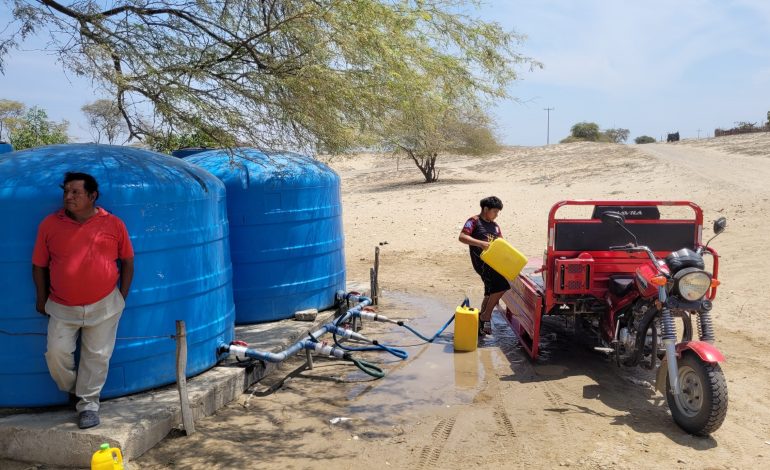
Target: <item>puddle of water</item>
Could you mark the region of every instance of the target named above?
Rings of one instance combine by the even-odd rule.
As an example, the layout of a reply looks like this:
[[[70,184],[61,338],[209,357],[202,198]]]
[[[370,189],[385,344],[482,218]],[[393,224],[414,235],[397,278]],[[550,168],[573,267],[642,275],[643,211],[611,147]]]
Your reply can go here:
[[[478,349],[468,352],[459,352],[452,354],[454,370],[454,383],[457,389],[465,389],[476,390],[479,385],[480,367],[479,350]]]
[[[439,407],[470,403],[485,384],[488,377],[497,374],[497,369],[503,369],[503,373],[509,374],[511,364],[502,348],[510,351],[517,361],[524,359],[516,349],[518,342],[506,323],[498,318],[495,324],[494,336],[485,338],[476,351],[455,353],[453,349],[453,325],[449,326],[435,342],[415,347],[405,348],[410,356],[407,361],[400,362],[387,370],[387,376],[383,379],[358,385],[348,395],[350,412],[382,418],[382,414],[400,415],[423,410],[427,407]],[[399,312],[409,311],[410,320],[409,325],[427,336],[432,336],[451,316],[457,306],[446,301],[392,292],[387,295],[387,302],[380,305],[380,312],[391,318],[400,318]],[[380,341],[395,344],[414,344],[422,341],[406,329],[393,326],[386,334],[377,337]]]

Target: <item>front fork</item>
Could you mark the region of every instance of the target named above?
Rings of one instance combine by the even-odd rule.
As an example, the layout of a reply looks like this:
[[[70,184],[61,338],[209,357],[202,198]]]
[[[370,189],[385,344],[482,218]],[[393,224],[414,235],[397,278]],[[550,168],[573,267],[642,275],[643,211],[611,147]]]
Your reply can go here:
[[[661,318],[662,340],[666,350],[666,356],[668,369],[669,381],[673,395],[677,396],[681,394],[681,389],[678,377],[678,367],[676,349],[676,342],[677,338],[675,320],[670,310],[666,305],[667,299],[667,293],[665,287],[661,286],[659,289],[659,300],[661,304]]]

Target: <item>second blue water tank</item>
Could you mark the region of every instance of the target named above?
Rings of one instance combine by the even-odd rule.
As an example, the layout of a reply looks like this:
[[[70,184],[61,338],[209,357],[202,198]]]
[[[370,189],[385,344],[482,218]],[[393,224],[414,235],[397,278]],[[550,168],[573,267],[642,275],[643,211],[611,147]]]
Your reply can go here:
[[[202,167],[220,178],[226,185],[233,278],[233,287],[237,324],[263,322],[293,317],[295,311],[312,308],[323,309],[335,304],[335,292],[345,289],[345,263],[339,176],[325,164],[306,156],[292,153],[264,152],[252,149],[235,149],[234,151],[216,150],[197,154],[184,159]]]
[[[212,148],[200,147],[184,147],[171,152],[171,156],[178,158],[184,158],[195,154],[212,150]]]

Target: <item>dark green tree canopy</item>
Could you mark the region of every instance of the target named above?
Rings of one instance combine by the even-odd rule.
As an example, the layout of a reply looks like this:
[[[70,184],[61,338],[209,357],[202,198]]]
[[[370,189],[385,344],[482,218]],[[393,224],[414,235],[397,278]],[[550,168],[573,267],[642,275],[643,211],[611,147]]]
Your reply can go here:
[[[14,122],[9,132],[10,136],[10,142],[16,151],[39,146],[67,143],[69,139],[67,134],[68,122],[64,121],[57,123],[48,119],[47,112],[43,109],[37,107],[33,107],[26,110],[25,114],[20,118]]]
[[[0,34],[0,72],[6,55],[31,34],[44,31],[52,32],[49,49],[57,52],[65,68],[92,79],[114,95],[131,137],[152,136],[165,126],[172,129],[194,129],[222,145],[242,143],[335,151],[355,146],[363,135],[375,130],[377,122],[390,110],[399,109],[414,98],[438,93],[445,100],[505,97],[507,84],[516,78],[516,64],[540,65],[516,51],[521,36],[468,15],[476,2],[457,0],[195,0],[0,0],[12,7],[13,23]]]
[[[571,129],[571,133],[572,137],[589,141],[599,141],[599,128],[598,124],[591,122],[580,122],[573,125]]]

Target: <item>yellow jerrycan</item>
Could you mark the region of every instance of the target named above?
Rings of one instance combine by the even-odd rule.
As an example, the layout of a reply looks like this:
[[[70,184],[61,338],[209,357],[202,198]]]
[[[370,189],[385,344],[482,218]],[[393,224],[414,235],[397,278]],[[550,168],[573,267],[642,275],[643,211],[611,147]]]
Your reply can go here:
[[[93,454],[91,462],[91,470],[124,470],[122,454],[119,448],[112,447],[107,443],[103,443],[100,447],[100,449]]]
[[[502,238],[497,238],[491,242],[488,248],[482,252],[480,256],[483,261],[508,280],[513,281],[524,267],[527,263],[528,259],[524,255]]]
[[[478,341],[478,335],[479,319],[478,321],[479,310],[475,308],[470,308],[468,299],[466,298],[462,305],[457,307],[455,313],[454,346],[454,351],[472,351],[476,350]]]

